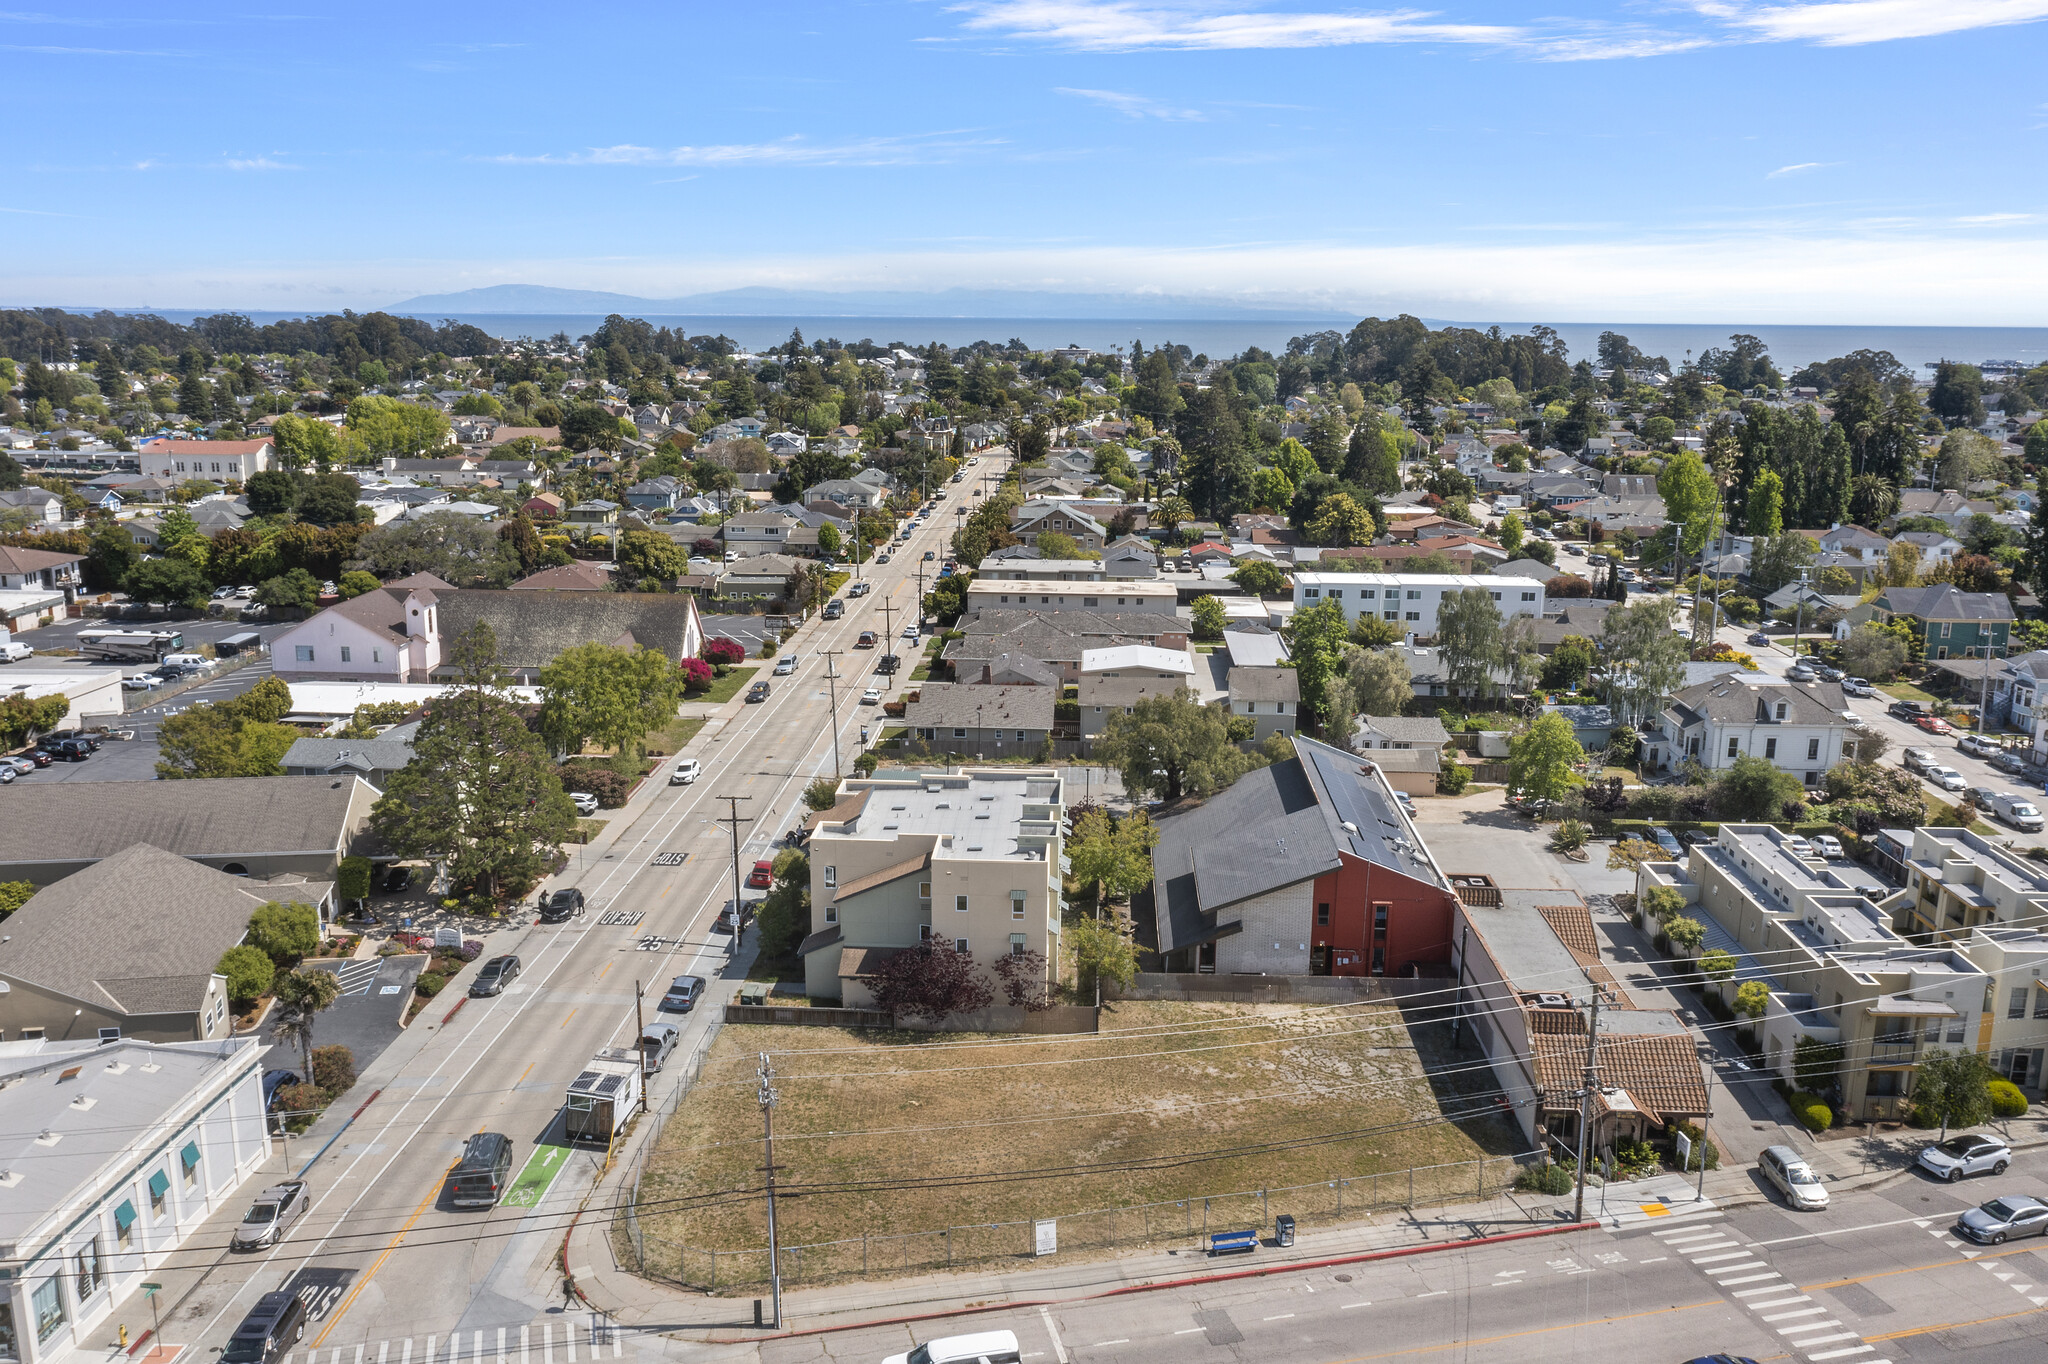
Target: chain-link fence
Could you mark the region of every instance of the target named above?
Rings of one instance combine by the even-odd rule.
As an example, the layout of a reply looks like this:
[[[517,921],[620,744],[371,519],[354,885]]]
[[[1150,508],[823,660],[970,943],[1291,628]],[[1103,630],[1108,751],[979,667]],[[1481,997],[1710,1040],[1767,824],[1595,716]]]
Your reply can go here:
[[[1491,1201],[1507,1192],[1524,1163],[1540,1159],[1540,1151],[1374,1173],[1308,1184],[1257,1189],[1061,1215],[1055,1219],[1061,1251],[1098,1249],[1147,1243],[1183,1243],[1200,1248],[1210,1232],[1251,1229],[1270,1233],[1276,1215],[1291,1215],[1299,1226],[1334,1223],[1379,1211]],[[902,1273],[1000,1259],[1029,1259],[1035,1254],[1035,1221],[1015,1221],[779,1247],[779,1266],[784,1285]],[[643,1234],[629,1211],[633,1263],[643,1277],[714,1290],[768,1282],[768,1248],[713,1250]],[[632,1182],[637,1200],[639,1170]]]
[[[666,1099],[653,1106],[643,1121],[652,1125],[643,1135],[623,1183],[628,1192],[613,1226],[614,1239],[619,1242],[618,1254],[622,1262],[638,1265],[646,1263],[643,1233],[637,1213],[640,1197],[640,1185],[649,1158],[657,1148],[662,1129],[699,1077],[708,1054],[722,1027],[721,1021],[713,1020],[689,1056],[680,1062],[672,1061],[667,1069],[676,1075],[677,1081]]]

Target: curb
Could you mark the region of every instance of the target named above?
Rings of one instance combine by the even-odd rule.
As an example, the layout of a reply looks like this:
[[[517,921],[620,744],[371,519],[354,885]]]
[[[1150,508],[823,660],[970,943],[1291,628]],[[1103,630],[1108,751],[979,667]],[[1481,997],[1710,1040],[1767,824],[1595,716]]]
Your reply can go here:
[[[1070,1302],[1081,1302],[1342,1265],[1370,1262],[1550,1236],[1582,1230],[1597,1230],[1602,1225],[1596,1221],[1583,1221],[1462,1239],[1273,1264],[1218,1273],[1190,1275],[1123,1286],[1067,1298],[1020,1299],[760,1335],[731,1337],[721,1336],[696,1338],[707,1344],[745,1344],[766,1340],[799,1338],[1002,1311],[1048,1307]]]

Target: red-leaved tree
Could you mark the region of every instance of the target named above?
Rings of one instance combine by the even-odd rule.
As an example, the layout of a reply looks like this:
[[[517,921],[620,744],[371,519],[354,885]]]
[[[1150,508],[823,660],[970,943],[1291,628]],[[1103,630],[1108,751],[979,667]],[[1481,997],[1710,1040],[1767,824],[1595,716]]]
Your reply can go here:
[[[1002,984],[1008,1004],[1034,1013],[1051,1007],[1052,1002],[1047,989],[1045,956],[1033,950],[999,957],[993,967]]]
[[[889,958],[870,981],[876,1007],[906,1018],[937,1022],[955,1013],[973,1014],[988,1008],[994,999],[993,984],[976,966],[970,954],[958,952],[946,940],[934,939]]]
[[[688,658],[680,661],[677,666],[678,673],[686,690],[698,691],[709,687],[714,677],[714,669],[707,661],[695,658]]]
[[[702,657],[715,666],[731,666],[743,662],[748,655],[742,645],[728,638],[719,637],[708,641],[702,652]]]

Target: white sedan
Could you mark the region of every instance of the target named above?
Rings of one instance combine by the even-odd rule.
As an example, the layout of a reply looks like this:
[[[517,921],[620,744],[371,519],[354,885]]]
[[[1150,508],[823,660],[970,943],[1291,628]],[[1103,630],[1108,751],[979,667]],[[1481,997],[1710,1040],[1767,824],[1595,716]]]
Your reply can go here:
[[[1947,791],[1962,791],[1967,785],[1966,779],[1956,769],[1941,765],[1934,765],[1924,769],[1923,776]]]
[[[883,695],[882,689],[878,686],[867,688],[860,697],[860,705],[877,705],[881,703]]]

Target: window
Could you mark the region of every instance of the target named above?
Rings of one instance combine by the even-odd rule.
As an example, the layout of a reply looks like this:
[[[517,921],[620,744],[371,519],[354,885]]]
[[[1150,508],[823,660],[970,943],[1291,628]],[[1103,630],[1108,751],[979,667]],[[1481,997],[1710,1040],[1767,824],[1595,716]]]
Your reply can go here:
[[[76,1296],[81,1303],[95,1294],[106,1282],[98,1237],[93,1237],[75,1255],[76,1275]]]
[[[2034,995],[2034,1005],[2033,1016],[2038,1019],[2048,1018],[2048,990],[2041,990],[2037,982]]]
[[[1769,759],[1775,759],[1777,742],[1776,737],[1767,737],[1765,745],[1764,758]]]
[[[1407,621],[1419,621],[1421,617],[1419,611],[1409,611],[1404,614]]]
[[[1820,741],[1818,737],[1809,738],[1806,757],[1810,761],[1815,760],[1819,757]]]
[[[1418,590],[1407,590],[1406,595],[1406,600],[1414,601],[1418,601],[1422,599],[1422,593]]]
[[[920,942],[928,942],[934,940],[934,934],[930,925],[920,925]]]
[[[822,868],[822,883],[825,888],[836,888],[836,865],[827,865]]]
[[[1316,914],[1316,925],[1321,926],[1328,926],[1331,921],[1331,907],[1329,903],[1318,903]]]
[[[1389,610],[1384,613],[1384,619],[1391,621],[1396,621],[1400,619],[1400,612],[1396,610]]]
[[[180,1150],[180,1160],[185,1187],[190,1188],[195,1186],[197,1181],[197,1168],[201,1157],[196,1142],[189,1142]]]
[[[965,894],[956,894],[955,899],[955,908],[956,912],[964,913],[969,911],[969,897]]]
[[[1359,593],[1360,599],[1368,601],[1375,600],[1377,595],[1375,589],[1361,589]]]
[[[1010,893],[1011,911],[1013,920],[1020,920],[1025,918],[1027,893],[1022,890],[1014,890]]]
[[[169,1186],[169,1177],[160,1170],[152,1173],[148,1181],[149,1197],[153,1220],[162,1220],[167,1210],[167,1193]]]
[[[1015,732],[1015,738],[1016,742],[1021,744],[1027,742],[1027,736],[1026,731],[1020,729]]]
[[[372,654],[372,659],[373,663],[381,664],[381,656],[381,647],[373,647]]]
[[[2028,992],[2028,987],[2019,987],[2011,990],[2007,1016],[2015,1019],[2025,1017]]]
[[[1964,1019],[1957,1018],[1948,1021],[1946,1041],[1949,1044],[1960,1044],[1964,1042],[1966,1024]]]
[[[0,1358],[9,1361],[17,1361],[20,1357],[20,1350],[14,1326],[12,1303],[0,1303]]]
[[[1084,606],[1091,608],[1098,606],[1098,599],[1093,597],[1084,598]]]
[[[352,661],[352,650],[350,646],[341,646],[340,651],[340,661],[345,664]]]
[[[1738,738],[1731,736],[1728,740],[1726,757],[1733,758],[1739,755],[1739,742]]]
[[[45,1029],[41,1027],[23,1028],[21,1036],[23,1040],[43,1040],[45,1036]]]
[[[1520,594],[1521,601],[1526,602],[1534,602],[1536,599],[1536,593],[1532,591],[1525,591]]]
[[[32,1307],[35,1317],[37,1337],[39,1342],[47,1341],[65,1321],[60,1287],[57,1278],[53,1277],[36,1288],[32,1297]]]
[[[954,727],[952,736],[956,739],[965,739],[967,736],[967,730],[963,727]]]
[[[836,904],[827,904],[825,907],[824,921],[828,924],[833,924],[838,922]]]
[[[1781,721],[1785,719],[1787,714],[1787,704],[1784,702],[1777,702],[1775,708],[1774,718]]]
[[[1391,905],[1387,903],[1375,903],[1373,907],[1373,913],[1374,933],[1383,935],[1387,930]]]
[[[1009,934],[1010,954],[1014,957],[1022,957],[1027,952],[1027,940],[1025,934]]]
[[[132,1248],[133,1236],[133,1228],[137,1215],[133,1202],[123,1198],[114,1211],[117,1242],[118,1247],[124,1251]]]
[[[118,1027],[103,1027],[98,1029],[98,1041],[100,1046],[119,1041],[122,1033]]]
[[[310,662],[314,660],[314,650],[312,646],[295,645],[295,661]]]
[[[1502,592],[1495,591],[1490,593],[1491,599],[1497,602],[1502,601]]]
[[[1306,588],[1303,594],[1305,598],[1316,598],[1320,597],[1321,593],[1319,588]]]
[[[929,881],[918,883],[918,895],[921,900],[928,901],[931,899],[932,891],[932,886]]]
[[[953,940],[955,952],[963,956],[970,955],[969,939],[962,937]]]

